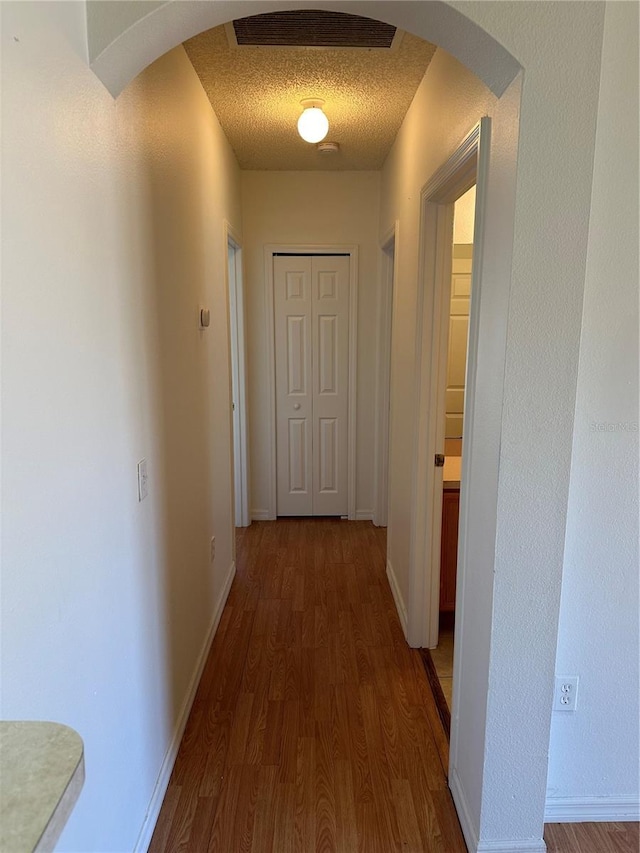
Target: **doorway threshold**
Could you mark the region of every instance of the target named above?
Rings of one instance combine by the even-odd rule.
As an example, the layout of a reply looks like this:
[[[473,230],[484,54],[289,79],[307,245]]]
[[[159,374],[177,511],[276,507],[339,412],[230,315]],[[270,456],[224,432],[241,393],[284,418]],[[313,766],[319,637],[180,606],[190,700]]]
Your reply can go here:
[[[433,696],[437,711],[445,734],[448,742],[450,740],[451,714],[429,649],[421,648],[419,650],[421,658]]]

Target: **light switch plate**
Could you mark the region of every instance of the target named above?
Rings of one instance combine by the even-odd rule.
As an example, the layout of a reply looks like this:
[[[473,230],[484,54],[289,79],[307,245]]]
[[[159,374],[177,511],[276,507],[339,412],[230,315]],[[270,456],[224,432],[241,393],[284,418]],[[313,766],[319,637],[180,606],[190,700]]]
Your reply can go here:
[[[138,500],[140,502],[146,498],[148,494],[148,480],[147,463],[146,459],[141,459],[137,466],[138,484]]]

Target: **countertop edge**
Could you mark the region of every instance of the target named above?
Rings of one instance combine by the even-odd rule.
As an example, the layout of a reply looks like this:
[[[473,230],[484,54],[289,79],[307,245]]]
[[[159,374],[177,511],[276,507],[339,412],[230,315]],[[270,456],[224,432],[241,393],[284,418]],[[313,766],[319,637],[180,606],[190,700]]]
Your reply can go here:
[[[39,840],[34,849],[33,853],[53,853],[57,842],[77,801],[83,786],[85,778],[84,747],[83,748],[78,763],[66,787]]]

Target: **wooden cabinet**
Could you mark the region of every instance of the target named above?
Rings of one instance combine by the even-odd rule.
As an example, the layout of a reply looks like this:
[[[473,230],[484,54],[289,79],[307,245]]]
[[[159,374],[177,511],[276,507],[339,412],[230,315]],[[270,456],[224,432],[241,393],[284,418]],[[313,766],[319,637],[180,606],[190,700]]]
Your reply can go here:
[[[440,587],[440,603],[439,608],[441,612],[453,612],[455,608],[457,560],[458,530],[459,504],[460,488],[445,488],[443,494],[441,540]]]

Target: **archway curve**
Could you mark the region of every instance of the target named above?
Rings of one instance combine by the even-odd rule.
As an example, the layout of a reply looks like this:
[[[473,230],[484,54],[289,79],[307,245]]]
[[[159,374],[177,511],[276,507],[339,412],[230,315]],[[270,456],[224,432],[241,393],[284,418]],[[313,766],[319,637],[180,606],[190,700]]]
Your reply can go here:
[[[361,0],[357,2],[328,2],[324,0],[298,0],[294,2],[279,2],[275,0],[225,0],[219,2],[196,0],[174,0],[134,4],[114,3],[109,0],[95,0],[87,5],[87,32],[89,59],[92,70],[115,98],[145,68],[161,56],[186,40],[206,30],[239,17],[289,9],[317,8],[360,15],[385,21],[439,46],[451,54],[480,78],[496,96],[500,97],[521,69],[521,65],[497,40],[469,18],[443,0],[431,0],[427,3],[416,0]]]

